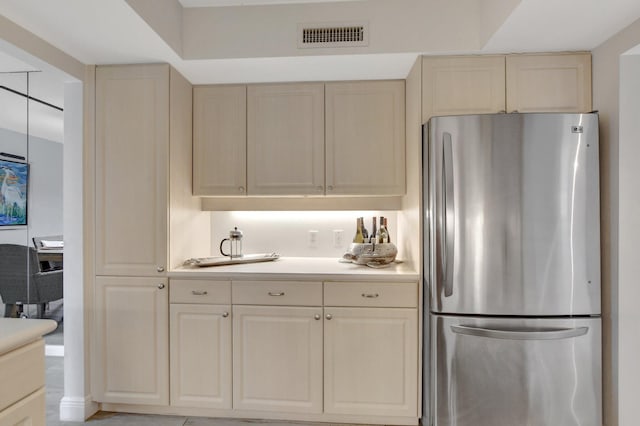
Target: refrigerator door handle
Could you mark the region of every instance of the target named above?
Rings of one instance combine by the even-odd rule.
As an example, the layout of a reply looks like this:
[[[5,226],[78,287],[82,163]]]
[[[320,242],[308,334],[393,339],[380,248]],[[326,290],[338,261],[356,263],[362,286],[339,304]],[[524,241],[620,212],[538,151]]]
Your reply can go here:
[[[589,327],[584,327],[542,330],[530,329],[515,330],[511,329],[506,330],[475,327],[460,325],[452,325],[451,330],[457,334],[498,339],[517,340],[554,340],[572,338],[581,336],[587,334]]]
[[[444,131],[443,136],[443,164],[442,168],[443,172],[444,206],[443,218],[444,226],[444,231],[443,268],[444,290],[445,297],[450,297],[453,293],[453,275],[454,241],[454,234],[455,230],[454,223],[454,197],[453,166],[452,137],[450,133]]]

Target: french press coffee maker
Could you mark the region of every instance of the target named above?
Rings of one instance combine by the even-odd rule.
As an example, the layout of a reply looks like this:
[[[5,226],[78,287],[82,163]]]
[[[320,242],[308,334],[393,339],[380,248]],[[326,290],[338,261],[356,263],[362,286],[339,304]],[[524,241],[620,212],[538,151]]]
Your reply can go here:
[[[242,251],[242,241],[243,233],[235,227],[229,233],[229,237],[222,240],[220,244],[220,251],[223,256],[228,256],[233,259],[234,258],[238,258],[243,256]],[[229,241],[230,249],[230,253],[225,253],[223,250],[223,245],[225,241]]]

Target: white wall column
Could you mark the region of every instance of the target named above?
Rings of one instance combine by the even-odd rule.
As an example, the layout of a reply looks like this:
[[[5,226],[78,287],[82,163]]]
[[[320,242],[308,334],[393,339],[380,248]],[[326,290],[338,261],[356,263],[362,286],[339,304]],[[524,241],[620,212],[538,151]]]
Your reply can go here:
[[[638,423],[638,409],[637,404],[640,397],[640,370],[637,364],[640,351],[640,335],[637,330],[640,325],[640,264],[638,258],[640,239],[640,194],[637,189],[640,178],[640,170],[638,163],[640,156],[640,133],[638,129],[638,117],[640,117],[640,45],[620,57],[619,162],[619,292],[618,296],[619,334],[619,378],[619,402],[618,406],[619,426],[632,426]]]
[[[65,83],[64,96],[65,102],[64,119],[63,188],[63,203],[64,215],[63,222],[65,246],[64,277],[64,320],[65,324],[64,341],[65,350],[64,363],[64,395],[60,403],[60,419],[64,421],[83,421],[97,411],[98,405],[91,401],[90,391],[88,345],[85,329],[88,325],[85,320],[85,287],[84,283],[83,192],[84,183],[83,166],[83,83],[79,82]]]

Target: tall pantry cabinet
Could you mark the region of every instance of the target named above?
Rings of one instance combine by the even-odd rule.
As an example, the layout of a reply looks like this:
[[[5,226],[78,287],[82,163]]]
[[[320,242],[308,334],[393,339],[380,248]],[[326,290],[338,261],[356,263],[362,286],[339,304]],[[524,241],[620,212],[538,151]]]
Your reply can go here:
[[[191,219],[206,226],[196,200],[191,198],[189,178],[182,182],[182,176],[191,176],[191,85],[168,65],[99,66],[96,70],[95,247],[94,318],[92,332],[92,394],[97,402],[165,405],[169,403],[168,349],[169,329],[168,283],[165,272],[180,259],[186,258],[186,253],[171,253],[169,249],[169,232]],[[173,232],[178,243],[194,235],[186,228],[183,233]],[[171,217],[169,211],[175,211],[178,216]]]

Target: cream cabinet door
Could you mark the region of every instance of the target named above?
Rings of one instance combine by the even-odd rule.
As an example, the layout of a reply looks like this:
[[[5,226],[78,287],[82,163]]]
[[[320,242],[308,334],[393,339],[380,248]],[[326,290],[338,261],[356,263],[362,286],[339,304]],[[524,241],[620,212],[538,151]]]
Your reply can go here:
[[[372,81],[370,82],[345,82],[329,83],[325,84],[326,120],[326,195],[403,195],[405,190],[405,81]]]
[[[275,412],[322,413],[322,309],[318,307],[297,307],[233,305],[233,409],[254,410]]]
[[[97,275],[126,275],[131,276],[152,275],[165,270],[167,259],[167,232],[169,113],[169,65],[141,65],[137,66],[99,66],[96,70],[96,235],[95,267]]]
[[[505,110],[505,56],[462,56],[434,57],[424,56],[422,63],[422,121],[426,122],[433,116],[496,113]]]
[[[575,54],[539,54],[507,55],[506,62],[507,99],[507,112],[590,112],[592,108],[591,85],[591,55],[587,53]]]
[[[232,401],[231,355],[232,351],[230,305],[181,304],[170,304],[170,354],[171,406],[231,409]]]
[[[126,277],[96,277],[95,282],[94,307],[94,320],[92,338],[92,394],[96,402],[159,405],[169,405],[169,350],[168,341],[169,331],[167,278]]]
[[[246,195],[246,86],[242,85],[202,86],[194,88],[194,98],[193,135],[194,139],[193,156],[193,195],[223,195],[227,196]]]
[[[324,334],[324,412],[335,414],[407,416],[417,417],[418,389],[417,310],[400,308],[347,308],[325,307]]]
[[[248,194],[253,195],[324,195],[324,84],[319,83],[302,84],[253,85],[248,87],[247,100],[247,164]]]

